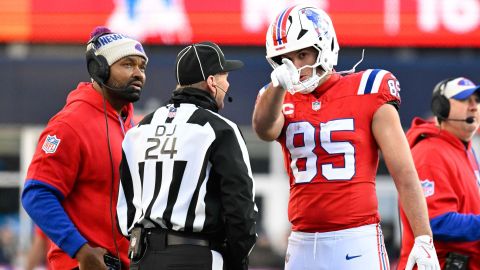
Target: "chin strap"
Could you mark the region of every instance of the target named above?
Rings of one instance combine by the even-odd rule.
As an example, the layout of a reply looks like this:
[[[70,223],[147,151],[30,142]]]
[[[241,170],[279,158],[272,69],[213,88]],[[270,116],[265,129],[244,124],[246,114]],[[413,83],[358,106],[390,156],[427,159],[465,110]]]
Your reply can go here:
[[[333,73],[340,74],[350,74],[355,72],[356,68],[364,59],[364,53],[365,49],[362,49],[362,55],[360,60],[349,70],[341,71],[337,72],[333,72]]]

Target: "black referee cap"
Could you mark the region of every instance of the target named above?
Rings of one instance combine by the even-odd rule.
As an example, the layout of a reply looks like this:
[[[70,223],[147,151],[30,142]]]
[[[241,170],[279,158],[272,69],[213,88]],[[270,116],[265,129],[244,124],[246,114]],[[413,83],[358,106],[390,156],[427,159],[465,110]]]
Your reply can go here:
[[[183,49],[177,54],[175,72],[178,85],[189,85],[206,80],[209,76],[224,72],[228,72],[239,69],[243,66],[243,62],[239,60],[226,60],[224,54],[217,44],[208,41],[204,42],[193,44]]]

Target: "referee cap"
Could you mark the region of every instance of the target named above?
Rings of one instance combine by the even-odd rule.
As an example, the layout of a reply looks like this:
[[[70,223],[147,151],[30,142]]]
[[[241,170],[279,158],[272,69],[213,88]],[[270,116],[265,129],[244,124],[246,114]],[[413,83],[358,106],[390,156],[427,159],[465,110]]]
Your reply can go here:
[[[207,41],[190,45],[181,50],[177,55],[175,69],[176,80],[179,85],[190,85],[201,81],[205,81],[210,75],[214,75],[219,73],[228,72],[239,69],[244,65],[242,61],[238,60],[226,60],[222,51],[218,45],[212,42]]]

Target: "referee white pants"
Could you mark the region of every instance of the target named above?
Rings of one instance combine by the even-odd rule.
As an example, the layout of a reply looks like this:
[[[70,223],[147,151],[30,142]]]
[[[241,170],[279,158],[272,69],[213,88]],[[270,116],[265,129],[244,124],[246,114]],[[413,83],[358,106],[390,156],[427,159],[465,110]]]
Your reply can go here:
[[[334,270],[390,270],[389,262],[380,225],[376,224],[372,224],[354,228],[336,231],[321,233],[309,233],[293,231],[289,236],[285,262],[285,269],[288,270]]]

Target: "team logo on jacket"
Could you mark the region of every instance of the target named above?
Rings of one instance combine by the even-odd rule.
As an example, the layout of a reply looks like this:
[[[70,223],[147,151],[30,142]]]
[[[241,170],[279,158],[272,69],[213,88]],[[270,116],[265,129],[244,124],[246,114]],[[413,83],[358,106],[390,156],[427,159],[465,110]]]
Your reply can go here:
[[[61,140],[56,137],[56,135],[51,136],[49,135],[48,134],[42,146],[42,150],[47,154],[51,153],[55,153],[59,145]]]
[[[317,101],[313,101],[315,102],[312,102],[312,108],[314,111],[318,111],[321,107],[321,102]]]
[[[422,181],[421,180],[421,185],[423,190],[424,196],[427,197],[432,196],[434,194],[434,190],[435,186],[434,182],[427,179]]]

